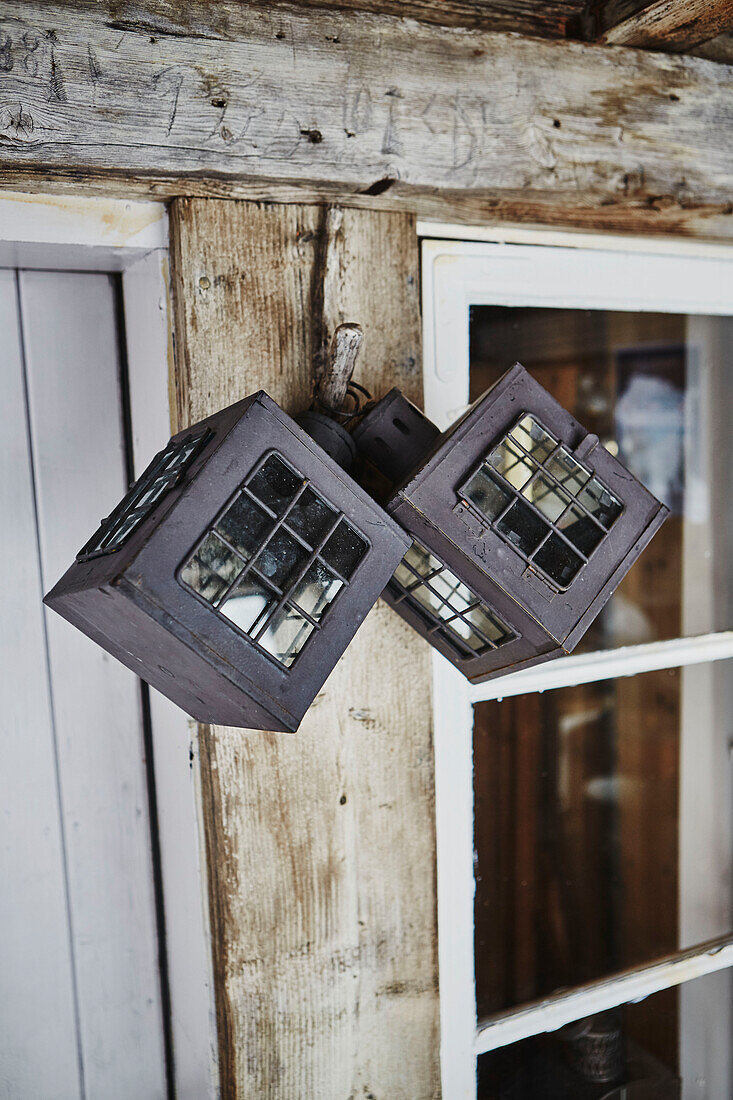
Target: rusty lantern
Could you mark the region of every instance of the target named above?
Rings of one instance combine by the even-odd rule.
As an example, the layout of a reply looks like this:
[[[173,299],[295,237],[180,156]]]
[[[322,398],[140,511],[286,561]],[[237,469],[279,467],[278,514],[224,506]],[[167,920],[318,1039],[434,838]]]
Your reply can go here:
[[[44,601],[199,721],[270,730],[293,731],[408,549],[410,540],[324,449],[262,391],[174,436],[82,550]],[[347,431],[318,413],[308,413],[303,422],[345,464],[354,448]]]
[[[444,434],[395,388],[367,414],[353,433],[359,451],[394,484],[386,508],[414,540],[383,595],[396,611],[474,683],[571,652],[669,512],[638,480],[517,363]]]

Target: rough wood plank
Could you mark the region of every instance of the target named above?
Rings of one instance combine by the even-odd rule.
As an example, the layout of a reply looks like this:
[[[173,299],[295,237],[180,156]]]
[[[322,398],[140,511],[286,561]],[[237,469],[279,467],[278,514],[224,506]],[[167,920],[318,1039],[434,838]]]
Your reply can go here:
[[[733,33],[726,33],[701,44],[690,51],[694,55],[728,65],[733,65]]]
[[[392,1100],[421,1100],[439,1093],[433,764],[427,647],[382,603],[373,610],[295,736],[202,728],[201,755],[223,1092],[224,1097],[388,1097]],[[420,398],[417,242],[414,221],[408,216],[294,206],[277,207],[215,201],[179,200],[172,207],[172,255],[177,324],[179,426],[262,387],[292,412],[304,407],[311,394],[314,358],[340,321],[357,320],[364,328],[365,342],[358,366],[358,379],[379,394],[398,384],[415,400]]]
[[[575,37],[587,5],[586,0],[469,0],[299,0],[300,6],[353,11],[410,18],[429,24],[518,33],[550,38]]]
[[[610,26],[604,20],[605,28],[598,41],[610,45],[622,45],[669,52],[682,52],[728,32],[733,25],[733,0],[654,0],[654,2],[630,14]]]
[[[470,221],[523,221],[652,232],[684,232],[713,237],[731,236],[733,172],[730,143],[720,139],[730,125],[732,69],[702,60],[426,25],[389,16],[280,7],[265,11],[231,1],[214,7],[199,0],[175,8],[155,0],[144,5],[79,2],[70,21],[66,4],[33,0],[6,0],[2,27],[5,70],[0,73],[0,137],[4,186],[73,185],[86,180],[127,193],[225,195],[294,201],[342,200]]]

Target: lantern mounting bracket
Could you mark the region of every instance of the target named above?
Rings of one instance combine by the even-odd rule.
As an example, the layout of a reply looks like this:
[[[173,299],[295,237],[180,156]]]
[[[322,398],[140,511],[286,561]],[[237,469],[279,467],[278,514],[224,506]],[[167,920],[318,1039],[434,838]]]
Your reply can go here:
[[[296,419],[298,423],[344,470],[350,471],[356,456],[356,448],[346,425],[360,412],[363,395],[370,401],[370,396],[364,388],[351,381],[356,362],[363,340],[363,332],[360,326],[352,321],[337,326],[332,338],[326,367],[317,381],[311,408]],[[352,407],[344,409],[348,398]]]

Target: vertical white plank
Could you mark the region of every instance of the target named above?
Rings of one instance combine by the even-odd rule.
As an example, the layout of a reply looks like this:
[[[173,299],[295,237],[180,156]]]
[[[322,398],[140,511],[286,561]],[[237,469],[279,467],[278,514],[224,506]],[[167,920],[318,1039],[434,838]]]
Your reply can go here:
[[[2,761],[0,777],[0,1096],[17,1098],[36,1097],[79,1098],[80,1090],[73,982],[51,712],[49,699],[30,453],[28,444],[15,272],[0,269],[0,327],[3,348],[0,357],[0,435],[0,503],[7,560],[0,581],[2,628],[0,635],[0,677]]]
[[[447,1100],[473,1100],[476,1094],[476,1065],[474,1045],[476,1030],[476,1007],[474,953],[474,880],[472,711],[465,677],[436,651],[433,655],[433,695],[437,862],[441,1055],[441,1075],[443,1095]]]
[[[163,1098],[165,1085],[154,901],[139,689],[134,676],[55,614],[46,614],[63,817],[66,831],[71,920],[79,1001],[82,1058],[88,1095],[96,1100],[118,1100],[123,1097]],[[47,589],[64,571],[87,536],[119,498],[125,487],[113,286],[109,276],[28,271],[20,276],[21,308],[25,337],[31,431],[36,479],[43,582]]]
[[[733,411],[733,322],[730,318],[694,317],[688,318],[688,398],[685,465],[687,498],[683,540],[684,563],[683,628],[685,635],[713,631],[730,625],[731,476],[729,448],[731,415]],[[680,857],[679,880],[680,946],[686,946],[727,932],[731,924],[730,882],[733,871],[733,780],[730,745],[733,698],[730,662],[686,667],[682,671],[680,790]],[[730,1095],[733,1087],[730,1038],[733,1026],[732,984],[730,971],[701,982],[688,983],[680,988],[680,1063],[684,1100]]]
[[[190,753],[196,751],[197,726],[187,715],[153,688],[150,695],[155,782],[157,795],[159,840],[165,911],[166,945],[170,994],[175,1083],[179,1100],[203,1100],[216,1095],[216,1030],[207,899],[203,867],[203,851],[198,831],[194,774]],[[155,452],[166,443],[171,427],[168,388],[171,341],[168,305],[167,253],[156,250],[123,273],[123,285],[135,473],[139,474]]]
[[[473,749],[472,744],[473,716],[468,681],[444,658],[435,651],[432,655],[435,776],[438,937],[442,1092],[446,1100],[474,1100],[476,1093],[476,1013],[474,935]],[[448,277],[436,242],[422,242],[423,355],[423,390],[426,415],[445,430],[469,401],[469,302],[461,280]]]

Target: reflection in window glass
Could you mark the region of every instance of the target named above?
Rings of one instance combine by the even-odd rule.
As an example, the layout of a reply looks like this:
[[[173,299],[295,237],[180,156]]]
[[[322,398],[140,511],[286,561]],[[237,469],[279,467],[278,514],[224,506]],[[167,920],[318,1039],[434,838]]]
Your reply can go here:
[[[479,1015],[487,1015],[658,957],[729,932],[731,924],[730,898],[719,882],[727,861],[729,789],[723,777],[716,784],[701,770],[706,802],[715,809],[715,825],[704,831],[699,798],[690,786],[682,800],[679,761],[685,755],[711,761],[715,773],[728,757],[726,722],[730,661],[713,665],[665,670],[477,704],[474,709],[475,895],[476,986]],[[694,839],[709,853],[704,858]]]
[[[729,1065],[733,1053],[730,1030],[721,1023],[716,1042],[711,1042],[687,1007],[731,997],[730,972],[724,972],[695,979],[680,987],[661,991],[636,1004],[627,1004],[570,1024],[557,1031],[533,1037],[483,1055],[478,1059],[478,1100],[676,1100],[698,1097],[702,1100],[723,1100],[731,1095]]]
[[[470,401],[474,401],[517,360],[670,509],[672,513],[578,645],[579,652],[732,628],[733,620],[728,580],[732,538],[729,501],[733,498],[733,464],[722,457],[729,447],[729,425],[733,417],[733,319],[722,317],[689,317],[684,315],[522,307],[473,306],[470,325]],[[528,443],[533,427],[519,424],[512,435],[559,485],[603,524],[611,522],[618,508],[563,447],[547,454],[548,444]],[[558,522],[543,512],[584,558],[597,548],[599,535],[593,523],[567,512]],[[478,478],[476,504],[492,520],[502,513],[501,500]],[[542,510],[531,481],[525,481],[521,490],[526,499]]]
[[[269,455],[244,484],[178,572],[179,580],[289,670],[311,637],[321,627],[324,617],[368,550],[368,544],[334,508],[325,502],[299,473],[276,454]]]

